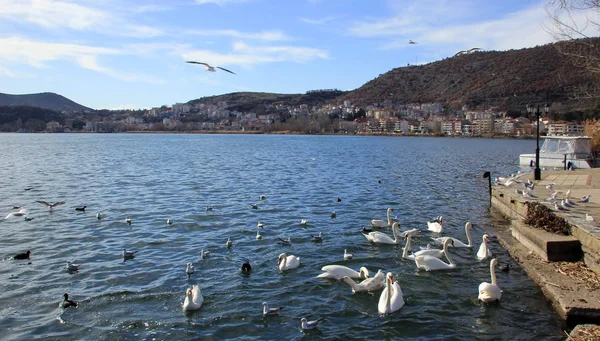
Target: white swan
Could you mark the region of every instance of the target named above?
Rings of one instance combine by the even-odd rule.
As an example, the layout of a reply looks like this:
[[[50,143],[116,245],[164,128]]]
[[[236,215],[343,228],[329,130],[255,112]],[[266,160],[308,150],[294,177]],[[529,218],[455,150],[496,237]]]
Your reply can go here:
[[[394,210],[391,208],[389,208],[388,207],[386,217],[387,215],[387,221],[375,219],[373,220],[371,220],[371,226],[373,227],[377,227],[379,228],[391,226],[392,224],[390,215]]]
[[[189,279],[194,272],[195,272],[194,268],[193,263],[187,263],[186,266],[186,273]]]
[[[484,302],[489,302],[501,299],[502,293],[500,289],[496,284],[495,266],[497,265],[497,259],[493,258],[490,262],[491,283],[483,282],[479,285],[479,292],[478,299]]]
[[[367,234],[363,234],[367,240],[375,243],[386,244],[399,244],[400,240],[399,226],[398,222],[394,222],[392,226],[393,236],[394,234],[394,239],[382,232],[376,231],[371,232]]]
[[[343,281],[349,285],[352,289],[352,293],[367,291],[374,291],[382,289],[385,287],[385,278],[383,274],[382,270],[378,270],[377,274],[374,277],[366,279],[360,283],[358,283],[346,276],[340,278],[340,281]]]
[[[349,260],[353,258],[354,254],[352,253],[348,253],[346,248],[345,250],[344,248],[344,260]]]
[[[403,295],[400,287],[398,283],[393,281],[392,273],[388,271],[387,276],[386,286],[383,290],[379,299],[378,308],[379,313],[384,314],[388,314],[396,311],[402,308],[405,303],[403,299]]]
[[[428,228],[428,230],[434,232],[438,233],[442,233],[444,231],[443,224],[443,218],[444,217],[440,216],[438,221],[428,222],[430,221],[427,222]]]
[[[329,278],[338,279],[344,277],[364,279],[369,278],[369,270],[365,267],[361,267],[358,272],[348,267],[341,265],[326,265],[320,269],[324,272],[316,277],[318,278]]]
[[[487,245],[487,242],[490,242],[490,239],[487,234],[484,234],[482,238],[482,242],[479,249],[477,253],[477,258],[480,260],[484,260],[488,258],[488,257],[492,257],[492,254]]]
[[[419,256],[415,256],[415,262],[418,269],[423,269],[427,271],[443,270],[448,269],[453,269],[457,266],[452,261],[449,256],[447,249],[448,245],[453,245],[453,239],[447,238],[444,243],[443,251],[449,263],[446,263],[442,260],[438,258],[429,255]]]
[[[446,239],[452,239],[454,243],[453,244],[454,247],[472,247],[472,242],[470,234],[470,229],[474,227],[471,222],[467,222],[465,225],[465,231],[468,243],[467,245],[463,242],[455,238],[451,237],[443,237],[433,238],[436,244],[443,245]]]
[[[289,255],[289,256],[285,253],[281,253],[278,258],[278,266],[280,271],[283,271],[293,269],[299,267],[300,263],[300,258],[296,256],[292,255]]]
[[[200,292],[200,289],[198,285],[194,285],[192,289],[187,289],[186,293],[186,297],[182,306],[183,310],[190,311],[199,309],[202,305],[203,301],[203,297]]]
[[[406,259],[413,260],[417,256],[423,256],[427,255],[432,256],[437,258],[441,258],[444,254],[443,250],[439,249],[433,249],[429,248],[423,248],[419,251],[408,254],[408,252],[412,247],[411,242],[412,234],[406,234],[405,238],[406,244],[403,251],[402,257]]]

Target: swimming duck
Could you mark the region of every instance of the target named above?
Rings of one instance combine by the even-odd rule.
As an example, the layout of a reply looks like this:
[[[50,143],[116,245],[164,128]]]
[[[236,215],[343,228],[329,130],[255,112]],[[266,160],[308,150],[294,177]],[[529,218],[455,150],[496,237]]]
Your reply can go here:
[[[64,296],[64,301],[59,304],[63,309],[71,307],[77,307],[77,302],[70,300],[67,293],[66,293],[62,296]]]

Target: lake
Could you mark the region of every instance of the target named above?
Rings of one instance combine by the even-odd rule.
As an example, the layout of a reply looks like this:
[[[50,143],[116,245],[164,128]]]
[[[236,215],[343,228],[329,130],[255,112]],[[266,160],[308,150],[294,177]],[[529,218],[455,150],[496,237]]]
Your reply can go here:
[[[489,261],[479,261],[474,257],[484,233],[493,234],[495,222],[489,211],[488,180],[481,177],[488,170],[494,178],[518,171],[518,154],[535,151],[535,140],[392,137],[269,135],[99,134],[0,134],[0,216],[5,217],[17,206],[27,209],[31,222],[15,216],[0,222],[0,327],[4,339],[157,340],[204,339],[208,340],[389,339],[434,340],[562,339],[561,321],[537,286],[494,239],[489,246],[501,265],[511,263],[510,273],[497,271],[497,283],[504,292],[500,304],[483,304],[477,301],[478,284],[490,280]],[[466,241],[464,226],[469,220],[477,227],[472,233],[475,248],[451,248],[449,253],[457,266],[454,270],[429,272],[416,270],[415,262],[401,258],[403,245],[380,245],[369,243],[360,231],[373,219],[385,219],[386,209],[392,207],[402,230],[416,228],[424,230],[412,240],[413,249],[428,244],[435,235],[428,231],[426,222],[442,214],[446,234]],[[402,289],[406,306],[392,314],[380,315],[377,308],[380,292],[352,294],[349,285],[336,280],[315,278],[327,264],[345,265],[355,269],[365,265],[373,275],[378,269],[391,273]],[[199,311],[185,312],[181,309],[186,289],[199,284],[205,302]],[[283,252],[301,257],[301,267],[281,273],[277,267],[277,256]],[[310,320],[325,318],[318,329],[303,333],[299,327],[302,316]],[[262,317],[262,302],[284,307],[279,316]],[[64,292],[80,304],[78,308],[58,309]],[[65,269],[67,259],[81,265],[79,272],[68,273]],[[66,201],[52,212],[36,200],[51,202]],[[13,260],[8,258],[31,249],[31,260]],[[242,274],[239,266],[248,259],[253,268],[250,275]],[[136,258],[124,260],[121,249],[137,250]],[[185,272],[187,262],[195,263],[195,273],[188,279]],[[263,222],[262,240],[255,240],[258,221]],[[278,238],[292,238],[292,246],[278,245]],[[312,242],[311,235],[323,233],[322,243]],[[352,260],[343,260],[344,248],[355,255]],[[210,250],[210,257],[200,260],[199,250]],[[231,248],[224,247],[228,237],[234,242]],[[86,205],[85,213],[74,209]]]

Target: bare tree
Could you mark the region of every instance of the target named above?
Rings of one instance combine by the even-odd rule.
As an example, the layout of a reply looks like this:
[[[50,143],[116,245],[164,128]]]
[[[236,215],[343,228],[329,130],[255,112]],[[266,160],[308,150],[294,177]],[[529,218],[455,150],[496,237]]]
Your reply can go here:
[[[600,33],[600,21],[598,21],[598,14],[600,14],[600,0],[549,0],[545,7],[552,26],[547,29],[559,43],[556,44],[558,51],[569,58],[575,66],[579,66],[600,77],[600,44],[598,39],[589,39],[592,33]]]

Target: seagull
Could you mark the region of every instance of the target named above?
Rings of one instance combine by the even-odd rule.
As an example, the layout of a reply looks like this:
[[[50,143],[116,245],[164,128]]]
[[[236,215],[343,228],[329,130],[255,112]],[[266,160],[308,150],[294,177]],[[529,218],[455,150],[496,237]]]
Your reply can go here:
[[[8,219],[14,216],[26,216],[27,212],[27,210],[25,209],[20,209],[20,210],[16,212],[13,212],[9,213],[5,218],[4,216],[4,220]]]
[[[585,214],[586,220],[586,221],[591,222],[595,221],[594,217],[591,215],[587,213]]]
[[[133,224],[132,223],[132,220],[128,217],[126,217],[125,222],[129,225]]]
[[[300,223],[301,225],[306,226],[307,224],[307,220],[306,219],[302,219]]]
[[[269,308],[267,301],[262,303],[263,307],[263,316],[269,316],[278,315],[280,310],[284,308],[283,306],[274,308]]]
[[[412,40],[409,40],[409,44],[418,44]]]
[[[258,209],[258,204],[250,204],[251,208],[254,209]]]
[[[99,213],[97,213],[96,216],[97,219],[100,220],[104,217],[103,214]]]
[[[70,261],[67,261],[65,267],[66,270],[69,271],[77,272],[79,269],[80,265],[78,264],[74,264]]]
[[[123,250],[123,258],[132,258],[136,256],[134,255],[138,252],[136,251],[127,251],[124,247]]]
[[[279,237],[278,236],[279,242],[279,244],[284,245],[291,246],[292,244],[291,237],[286,238],[288,239],[283,239]]]
[[[337,215],[335,211],[332,211],[331,214],[331,218],[336,218]]]
[[[80,207],[76,207],[75,210],[78,211],[84,211],[84,213],[87,206],[83,205],[85,206]]]
[[[213,209],[213,207],[208,205],[206,207],[206,211],[212,211]]]
[[[200,259],[203,260],[204,258],[208,258],[210,255],[210,251],[208,250],[203,250],[203,248],[200,252]]]
[[[257,225],[258,228],[263,228],[264,226],[264,224],[263,223],[259,221]]]
[[[260,195],[259,198],[259,200],[266,200],[267,196],[266,198],[266,195]]]
[[[346,249],[344,249],[344,258],[345,260],[349,260],[353,258],[354,254],[350,253],[349,252],[348,254]]]
[[[308,330],[316,328],[319,324],[319,323],[325,319],[321,318],[313,321],[307,321],[307,319],[306,318],[302,318],[301,321],[301,326],[302,330]]]
[[[186,63],[198,64],[203,65],[206,67],[206,71],[211,72],[216,72],[216,68],[217,68],[230,73],[232,74],[236,74],[235,73],[227,69],[217,66],[212,66],[208,64],[203,62],[191,61],[186,61]]]
[[[46,205],[50,211],[53,211],[55,207],[57,207],[66,203],[64,201],[58,202],[51,204],[45,201],[35,201],[41,204]]]
[[[260,233],[260,230],[257,230],[256,239],[257,240],[262,240],[263,237],[262,236]]]
[[[64,298],[63,302],[60,303],[60,306],[63,308],[73,307],[77,307],[77,302],[73,301],[68,299],[68,294],[66,293],[62,296],[64,296]]]
[[[166,222],[167,225],[171,225],[173,223],[171,219],[169,217]]]
[[[186,273],[189,279],[192,274],[193,274],[195,270],[194,269],[193,262],[192,264],[191,262],[186,264]]]
[[[230,238],[228,238],[228,240],[226,242],[226,247],[229,248],[232,246],[232,242]]]
[[[581,203],[586,203],[586,204],[588,203],[590,199],[590,195],[586,195],[588,196],[581,197],[579,201]]]
[[[322,236],[322,231],[321,233],[320,231],[318,235],[312,235],[311,238],[312,236],[312,241],[315,242],[321,242],[323,241]]]
[[[550,183],[545,186],[547,190],[552,191],[554,187],[555,184],[554,183]]]
[[[565,194],[565,198],[568,199],[569,199],[571,194],[571,190],[569,188]]]
[[[32,217],[25,217],[24,220],[26,221],[30,221],[36,218]]]

